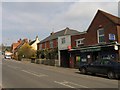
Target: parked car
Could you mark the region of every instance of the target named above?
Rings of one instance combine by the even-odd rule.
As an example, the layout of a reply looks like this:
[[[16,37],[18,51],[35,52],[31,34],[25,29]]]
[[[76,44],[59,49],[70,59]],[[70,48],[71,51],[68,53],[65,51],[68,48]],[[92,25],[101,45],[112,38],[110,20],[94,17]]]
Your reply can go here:
[[[11,59],[11,55],[5,55],[4,58],[7,59]]]
[[[107,76],[109,79],[118,78],[120,77],[120,62],[118,62],[114,60],[109,60],[105,59],[107,60],[97,60],[89,64],[83,63],[84,64],[80,64],[79,69],[79,71],[83,74],[85,74],[89,72],[89,73],[94,74],[102,74],[107,75]]]

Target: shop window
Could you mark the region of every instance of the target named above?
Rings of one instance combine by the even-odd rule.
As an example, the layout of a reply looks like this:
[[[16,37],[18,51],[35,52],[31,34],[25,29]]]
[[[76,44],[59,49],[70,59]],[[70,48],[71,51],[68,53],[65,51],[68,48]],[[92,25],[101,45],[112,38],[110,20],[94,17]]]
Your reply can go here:
[[[98,30],[98,43],[104,43],[105,42],[105,38],[104,29],[102,28]]]
[[[76,47],[78,47],[84,44],[84,39],[86,38],[84,38],[76,40]]]

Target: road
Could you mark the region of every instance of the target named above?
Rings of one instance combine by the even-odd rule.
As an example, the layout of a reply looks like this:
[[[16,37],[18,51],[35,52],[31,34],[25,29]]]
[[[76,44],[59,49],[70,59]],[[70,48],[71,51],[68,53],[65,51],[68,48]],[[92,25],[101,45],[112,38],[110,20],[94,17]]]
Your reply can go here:
[[[2,60],[2,87],[5,88],[91,88],[89,89],[98,88],[118,88],[118,80],[109,80],[107,77],[103,76],[97,76],[87,75],[83,75],[79,73],[78,69],[73,69],[57,67],[44,65],[38,64],[25,63],[23,62],[12,60]]]

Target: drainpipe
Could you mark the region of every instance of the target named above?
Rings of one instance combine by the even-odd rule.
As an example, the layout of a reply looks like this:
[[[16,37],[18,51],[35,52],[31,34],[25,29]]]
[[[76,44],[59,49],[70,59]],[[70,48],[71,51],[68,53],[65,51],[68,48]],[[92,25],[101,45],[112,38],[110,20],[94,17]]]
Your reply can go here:
[[[60,54],[60,50],[58,50],[58,65],[60,68],[61,64],[61,60],[60,62],[61,59]]]

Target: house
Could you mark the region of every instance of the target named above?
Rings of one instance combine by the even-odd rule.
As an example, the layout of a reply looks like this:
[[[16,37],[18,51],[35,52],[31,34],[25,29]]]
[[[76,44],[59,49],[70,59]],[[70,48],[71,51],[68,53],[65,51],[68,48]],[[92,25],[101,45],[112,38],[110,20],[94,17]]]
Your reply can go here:
[[[66,28],[65,29],[54,33],[53,31],[48,37],[41,41],[40,42],[39,44],[38,42],[38,50],[42,50],[49,49],[47,50],[56,49],[59,51],[58,48],[59,46],[58,41],[59,43],[59,37],[63,36],[62,43],[66,43],[64,42],[67,41],[67,44],[65,46],[67,47],[63,48],[65,49],[68,47],[66,46],[70,44],[68,43],[71,43],[70,38],[71,35],[75,35],[80,33],[80,32],[76,30],[70,29],[68,27]],[[64,36],[65,36],[69,37],[67,39],[69,40],[64,40]],[[60,66],[60,63],[59,64],[58,62],[58,66]],[[58,57],[61,57],[59,55],[58,53]],[[57,61],[59,62],[61,60]]]
[[[36,39],[30,42],[29,43],[30,46],[35,50],[37,50],[37,44],[40,42],[37,35],[36,38]]]
[[[28,39],[24,39],[22,41],[21,38],[18,42],[19,44],[14,44],[13,42],[12,47],[13,49],[14,47],[12,54],[13,52],[13,58],[18,59],[18,51],[20,48],[21,47],[26,43],[28,43]],[[14,46],[16,45],[16,47]]]
[[[102,58],[103,59],[108,59],[119,60],[120,62],[120,21],[119,23],[120,18],[118,17],[103,11],[99,10],[98,9],[97,13],[91,23],[87,31],[86,31],[85,35],[82,35],[81,38],[77,39],[73,41],[74,43],[73,42],[74,47],[76,44],[76,48],[74,50],[72,49],[68,51],[70,54],[70,62],[72,62],[72,67],[75,67],[75,62],[77,61],[90,63],[92,61],[97,60]],[[76,37],[75,35],[73,38]]]
[[[70,58],[72,54],[70,56],[69,50],[74,50],[75,47],[76,49],[76,42],[73,42],[78,39],[79,41],[80,37],[82,39],[84,39],[84,37],[86,33],[87,32],[80,32],[73,34],[69,35],[65,35],[58,37],[58,48],[59,62],[59,66],[64,67],[72,67],[72,63],[70,59]],[[73,59],[74,61],[74,58]]]
[[[38,50],[49,49],[53,48],[57,48],[58,46],[58,37],[66,35],[72,35],[80,33],[78,32],[80,31],[69,29],[68,27],[66,28],[65,29],[54,33],[53,31],[48,37],[41,41],[40,42],[39,44],[38,42]]]
[[[11,47],[11,52],[14,53],[14,52],[18,45],[19,46],[21,44],[22,40],[20,38],[17,42],[12,44]]]

